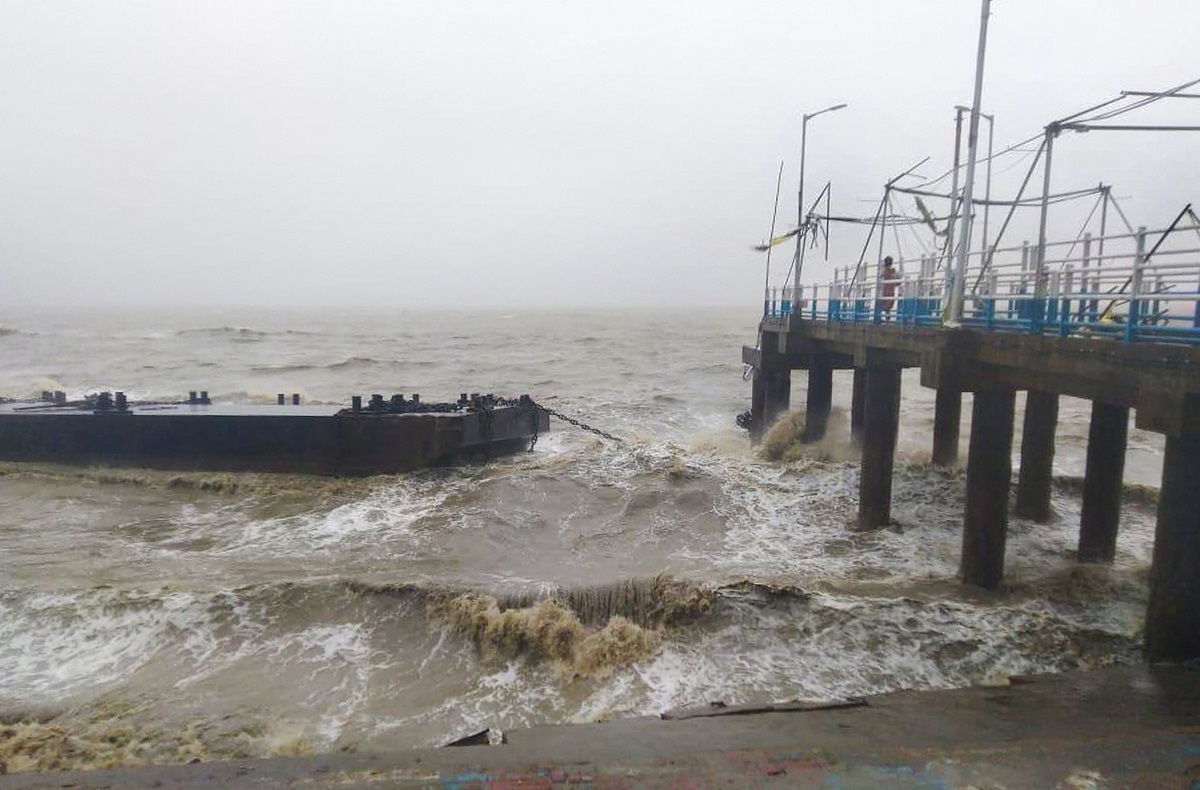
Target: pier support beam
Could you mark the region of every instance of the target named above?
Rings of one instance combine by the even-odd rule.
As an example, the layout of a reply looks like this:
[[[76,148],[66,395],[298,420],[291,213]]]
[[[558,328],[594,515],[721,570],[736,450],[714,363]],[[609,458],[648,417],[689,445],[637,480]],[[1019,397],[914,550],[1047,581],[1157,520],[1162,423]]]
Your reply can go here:
[[[754,442],[760,441],[779,416],[789,410],[791,384],[790,371],[785,369],[779,370],[769,370],[755,369],[752,380],[751,437]]]
[[[874,529],[886,526],[891,522],[890,511],[893,471],[901,391],[901,368],[893,364],[870,365],[866,370],[865,383],[863,443],[858,524],[859,529]]]
[[[791,378],[789,369],[765,371],[765,425],[769,428],[781,415],[786,413],[790,407]]]
[[[936,392],[932,462],[936,466],[952,466],[958,461],[962,397],[962,392],[940,387]]]
[[[866,370],[862,368],[854,367],[853,374],[852,394],[850,426],[852,444],[861,445],[863,432],[865,408]]]
[[[980,390],[974,394],[968,456],[966,506],[960,572],[963,582],[991,589],[997,588],[1003,578],[1008,512],[1008,500],[1011,478],[1011,452],[1013,431],[1015,392],[1007,389]]]
[[[1027,393],[1023,426],[1019,479],[1014,510],[1016,516],[1042,523],[1048,522],[1051,515],[1051,498],[1055,436],[1058,420],[1059,396],[1053,393],[1031,390]]]
[[[833,368],[827,356],[817,355],[813,360],[808,372],[808,386],[806,407],[804,441],[809,442],[819,441],[825,437],[832,405],[832,378]]]
[[[756,368],[752,372],[751,391],[751,412],[749,430],[752,443],[756,444],[760,442],[764,433],[764,419],[766,396],[766,385],[762,377],[762,372]]]
[[[1092,407],[1083,493],[1078,559],[1085,562],[1110,562],[1114,559],[1118,530],[1129,417],[1129,408],[1094,401]]]
[[[1200,438],[1192,436],[1178,437],[1167,436],[1150,580],[1150,594],[1145,627],[1146,653],[1150,661],[1167,660],[1181,661],[1200,657],[1200,504],[1195,489],[1200,477]]]

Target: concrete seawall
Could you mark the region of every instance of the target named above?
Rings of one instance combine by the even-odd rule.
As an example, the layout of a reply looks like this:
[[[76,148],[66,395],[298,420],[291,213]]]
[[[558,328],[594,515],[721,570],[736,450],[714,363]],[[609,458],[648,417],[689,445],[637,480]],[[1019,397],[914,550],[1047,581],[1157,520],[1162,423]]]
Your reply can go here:
[[[136,768],[84,773],[0,776],[0,790],[40,790],[51,788],[253,787],[258,788],[436,787],[457,790],[473,788],[940,788],[945,790],[999,788],[1093,790],[1112,788],[1200,788],[1200,668],[1137,665],[1011,680],[1007,685],[943,691],[903,692],[872,697],[859,706],[804,711],[708,715],[679,720],[635,719],[598,724],[544,727],[508,732],[506,745],[416,750],[377,755],[347,754]]]

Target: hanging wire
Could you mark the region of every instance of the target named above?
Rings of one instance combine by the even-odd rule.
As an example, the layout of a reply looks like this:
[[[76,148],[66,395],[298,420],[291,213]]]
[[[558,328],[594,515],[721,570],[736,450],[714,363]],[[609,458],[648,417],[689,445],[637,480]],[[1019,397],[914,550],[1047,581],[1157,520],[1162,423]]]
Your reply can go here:
[[[971,204],[975,206],[989,205],[996,206],[1039,207],[1043,201],[1043,197],[1032,197],[1022,200],[1009,201],[978,199],[972,199]],[[1064,202],[1095,194],[1100,190],[1096,186],[1083,189],[1075,190],[1058,193],[1048,196],[1048,200],[1053,203]],[[903,187],[891,187],[895,191],[925,197],[951,199],[951,195]],[[961,202],[959,198],[955,202]]]
[[[982,279],[991,265],[993,258],[1014,215],[1017,207],[1016,201],[1011,207],[1001,227],[987,254],[986,258],[982,263],[980,272],[972,289],[972,293],[977,292]],[[1020,201],[1046,148],[1046,140],[1044,136],[1037,155],[1029,168],[1017,194],[1016,200]]]
[[[875,216],[875,220],[872,224],[853,274],[848,284],[852,286],[856,285],[872,238],[884,209],[887,194],[885,189],[885,195],[883,200],[881,200]]]
[[[991,161],[1014,152],[1028,150],[1023,148],[1031,143],[1039,141],[1043,137],[1044,133],[1040,133],[1027,139],[1023,140],[989,156],[975,159],[977,163]],[[956,167],[952,167],[940,175],[934,178],[920,183],[915,186],[918,188],[927,187],[939,182],[952,175],[956,170],[960,170],[966,167],[966,163],[961,163]]]

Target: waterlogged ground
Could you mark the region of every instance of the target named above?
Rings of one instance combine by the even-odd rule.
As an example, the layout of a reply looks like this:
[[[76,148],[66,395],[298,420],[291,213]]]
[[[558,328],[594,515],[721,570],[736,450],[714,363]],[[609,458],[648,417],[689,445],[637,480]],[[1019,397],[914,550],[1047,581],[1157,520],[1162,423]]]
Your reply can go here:
[[[103,334],[42,320],[0,337],[0,391],[21,396],[49,381],[73,394],[97,383],[164,397],[168,381],[204,370],[212,392],[253,401],[249,393],[304,390],[309,398],[334,401],[353,392],[414,391],[417,377],[453,396],[462,390],[525,392],[629,439],[622,447],[559,426],[530,453],[480,466],[359,480],[0,465],[0,758],[10,771],[347,749],[367,750],[439,744],[474,730],[652,714],[680,706],[839,696],[993,682],[1015,675],[1136,659],[1153,533],[1154,491],[1135,486],[1127,490],[1116,564],[1080,567],[1074,558],[1087,409],[1064,400],[1052,524],[1011,523],[1004,590],[987,594],[957,584],[964,482],[961,471],[930,468],[925,447],[932,395],[907,378],[894,495],[895,529],[854,533],[858,468],[838,416],[829,443],[797,449],[783,436],[781,460],[759,458],[731,422],[749,395],[736,363],[738,342],[753,342],[753,316],[623,315],[444,316],[306,321],[302,333],[292,318],[185,326],[128,319]],[[1127,481],[1154,485],[1161,444],[1134,430]],[[444,353],[407,352],[437,337]],[[848,402],[848,380],[837,379],[834,399]]]

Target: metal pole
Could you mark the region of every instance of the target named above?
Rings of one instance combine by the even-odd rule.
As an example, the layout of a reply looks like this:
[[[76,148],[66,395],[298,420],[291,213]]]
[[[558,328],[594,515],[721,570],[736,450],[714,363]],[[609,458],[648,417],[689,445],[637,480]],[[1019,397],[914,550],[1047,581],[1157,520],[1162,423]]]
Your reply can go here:
[[[771,254],[774,244],[774,239],[779,199],[780,193],[784,163],[781,159],[777,180],[777,186],[770,229],[768,239],[768,244],[766,254],[766,268],[764,296],[765,300],[764,312],[767,313],[767,304],[771,301],[769,296],[770,286],[770,272]]]
[[[799,173],[798,200],[798,231],[794,259],[793,300],[799,288],[803,257],[802,252],[805,236],[805,223],[803,198],[804,194],[805,161],[806,147],[806,130],[808,121],[822,114],[842,109],[848,105],[844,103],[831,106],[810,114],[803,114],[802,119],[802,128]]]
[[[805,234],[804,229],[804,206],[803,202],[806,142],[806,128],[810,115],[804,114],[802,118],[802,128],[799,170],[798,203],[798,215],[796,243],[793,265],[793,301],[795,301],[795,294],[799,287],[801,274],[802,254]]]
[[[887,210],[890,205],[890,186],[885,186],[884,207],[880,220],[881,224],[879,238],[874,295],[873,320],[878,323],[882,317],[882,301],[881,297],[882,275],[882,264],[883,260]]]
[[[993,139],[994,135],[994,115],[986,115],[989,124],[988,157],[987,161],[986,172],[985,200],[981,250],[986,253],[988,246],[989,236],[988,232],[989,227],[990,200],[992,177],[992,162],[994,155]],[[985,268],[990,265],[990,261],[981,259],[982,264]]]
[[[1098,293],[1101,286],[1101,273],[1104,263],[1104,251],[1107,221],[1107,213],[1111,190],[1111,186],[1100,185],[1103,197],[1101,210],[1100,231],[1097,248],[1096,271],[1092,278],[1092,293]],[[1095,320],[1098,308],[1098,300],[1093,299],[1089,303],[1089,311],[1091,320]]]
[[[953,254],[955,224],[958,214],[958,209],[961,204],[958,201],[958,188],[961,152],[962,116],[964,111],[960,108],[956,108],[955,139],[953,170],[951,193],[950,216],[948,222],[944,261],[940,263],[944,268],[943,274],[948,287],[950,283],[951,274],[950,261]]]
[[[1034,283],[1034,300],[1031,317],[1035,331],[1040,331],[1042,312],[1042,306],[1045,296],[1045,282],[1046,237],[1051,173],[1053,140],[1059,130],[1055,123],[1046,127],[1045,139],[1046,153],[1044,168],[1043,192],[1040,213],[1038,246],[1036,252],[1037,256],[1036,275]]]
[[[985,269],[991,264],[986,255],[989,244],[989,225],[991,201],[990,201],[992,177],[992,163],[995,157],[994,148],[994,115],[980,112],[980,117],[987,121],[989,125],[988,154],[986,165],[983,231],[981,247],[982,251],[981,260]],[[956,110],[963,112],[970,112],[970,108],[956,106]]]
[[[968,154],[966,178],[963,202],[964,211],[962,239],[959,244],[958,263],[951,300],[952,304],[950,312],[951,323],[958,323],[962,318],[967,261],[971,240],[971,230],[973,214],[972,196],[977,154],[978,131],[986,47],[987,29],[991,0],[981,0],[981,16],[974,91],[968,136]]]
[[[1111,187],[1100,184],[1100,189],[1102,193],[1103,197],[1101,209],[1100,232],[1098,242],[1098,255],[1101,260],[1103,257],[1106,232],[1108,203],[1109,203]],[[1097,267],[1101,267],[1101,261],[1098,261]]]

